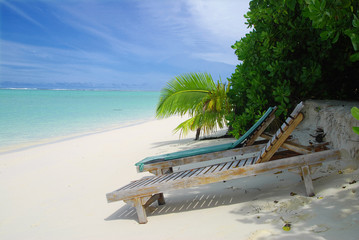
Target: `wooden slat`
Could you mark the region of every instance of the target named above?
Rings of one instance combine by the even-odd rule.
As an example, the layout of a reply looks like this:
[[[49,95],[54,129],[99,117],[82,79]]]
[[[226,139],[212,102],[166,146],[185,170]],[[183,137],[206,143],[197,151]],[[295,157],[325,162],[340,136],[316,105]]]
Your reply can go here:
[[[146,186],[151,185],[156,183],[165,178],[161,176],[165,176],[164,175],[160,175],[158,176],[153,176],[153,178],[151,180],[144,183],[141,185]]]
[[[273,144],[269,151],[264,152],[263,154],[256,159],[256,163],[263,162],[265,162],[269,160],[279,148],[289,136],[292,132],[303,119],[303,114],[301,113],[299,113],[292,123],[287,129],[278,139],[273,141]]]
[[[169,175],[159,175],[161,176],[154,177],[154,181],[150,184],[156,184],[154,183],[160,182],[165,179],[171,176]]]
[[[143,165],[143,171],[148,171],[157,174],[162,174],[161,169],[167,169],[170,167],[187,164],[189,163],[196,162],[207,161],[213,159],[217,159],[221,157],[226,157],[225,152],[229,153],[231,157],[230,150],[225,151],[217,152],[214,153],[204,154],[195,156],[177,159],[172,160],[168,161],[161,161],[157,163],[147,164]],[[274,107],[269,115],[262,124],[258,126],[254,133],[250,135],[246,141],[245,140],[244,146],[251,146],[270,124],[274,120],[277,107]],[[173,171],[179,171],[186,170],[188,169],[176,169]],[[137,171],[140,172],[139,166],[137,166]],[[196,166],[192,168],[202,167],[200,166]],[[217,163],[212,163],[215,164]]]
[[[201,167],[203,168],[199,168],[197,172],[196,170],[196,174],[195,172],[194,176],[200,175],[199,174],[206,169],[206,167]]]
[[[173,172],[176,172],[188,170],[202,167],[207,166],[219,164],[228,162],[233,161],[238,159],[242,159],[259,155],[259,152],[250,152],[252,153],[248,153],[231,156],[217,159],[213,159],[211,160],[198,162],[181,165],[180,165],[173,167],[172,168]]]
[[[223,168],[224,170],[228,170],[233,163],[235,161],[230,161],[232,162],[227,162],[225,166]]]
[[[206,172],[206,174],[211,173],[215,171],[216,171],[216,170],[219,166],[217,163],[216,165],[212,165],[214,166]]]
[[[244,166],[245,162],[246,164],[247,159],[242,159],[238,165],[236,166],[238,167],[240,167]]]
[[[262,173],[277,172],[281,170],[302,167],[300,166],[310,165],[332,160],[339,160],[341,155],[339,150],[328,150],[319,152],[282,159],[258,164],[248,165],[243,167],[230,169],[230,170],[213,173],[209,173],[192,177],[185,179],[181,179],[168,182],[160,183],[150,186],[126,190],[116,191],[107,194],[107,198],[108,202],[111,202],[125,199],[134,198],[138,196],[146,196],[171,190],[186,188],[227,180],[236,179],[248,176],[261,174]]]
[[[275,118],[275,113],[277,109],[277,107],[275,107],[267,119],[263,122],[261,126],[257,128],[257,131],[246,141],[245,145],[248,146],[252,145],[256,140],[265,130],[272,122]]]
[[[157,177],[152,177],[150,178],[146,181],[141,183],[134,187],[142,186],[146,186],[151,184],[151,182],[153,182],[156,178]]]
[[[301,145],[293,142],[287,141],[285,141],[281,146],[281,147],[298,153],[303,154],[307,154],[313,152],[310,147]],[[261,136],[262,137],[268,140],[272,139],[273,136],[270,135],[265,133],[262,133]]]
[[[183,179],[188,177],[192,172],[191,170],[186,170],[188,171],[183,171],[186,173],[179,178],[179,179]]]
[[[223,164],[219,164],[215,171],[211,172],[213,173],[221,171],[226,163],[221,163]]]
[[[194,175],[195,175],[196,172],[201,171],[199,170],[203,168],[197,168],[199,169],[194,169],[190,171],[190,174],[186,177],[190,177]]]
[[[240,161],[241,160],[237,160],[235,161],[234,161],[232,165],[231,165],[229,169],[235,168],[237,166]]]
[[[143,182],[148,181],[148,178],[150,177],[144,177],[144,178],[134,181],[130,184],[126,185],[123,189],[133,188],[134,187],[142,183]]]
[[[159,181],[159,183],[166,182],[172,178],[173,178],[184,173],[179,172],[177,173],[167,174],[167,176],[163,179]]]
[[[263,148],[264,144],[259,144],[257,145],[253,145],[253,146],[231,149],[232,150],[221,151],[213,153],[204,154],[196,156],[189,157],[171,160],[161,162],[157,163],[149,164],[144,165],[143,171],[156,171],[159,169],[166,169],[170,168],[174,166],[183,165],[192,163],[205,161],[227,157],[246,154],[247,153],[251,153],[260,151]],[[137,170],[139,173],[139,170],[137,166]]]
[[[178,173],[180,173],[180,174],[173,178],[170,178],[166,181],[168,182],[169,181],[173,181],[177,179],[181,179],[190,172],[188,171],[183,171]]]
[[[254,158],[252,157],[253,158],[248,158],[244,166],[251,165],[252,165],[252,162]]]
[[[215,166],[210,166],[206,167],[203,171],[200,171],[202,172],[197,175],[198,176],[200,176],[205,174],[213,168],[215,168]]]

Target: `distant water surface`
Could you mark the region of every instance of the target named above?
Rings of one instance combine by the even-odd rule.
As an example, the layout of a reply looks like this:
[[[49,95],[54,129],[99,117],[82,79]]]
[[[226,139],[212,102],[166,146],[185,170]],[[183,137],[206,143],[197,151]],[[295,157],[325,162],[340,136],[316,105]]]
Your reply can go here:
[[[159,92],[99,91],[52,90],[16,90],[0,89],[0,153],[7,151],[53,141],[84,134],[93,133],[116,128],[155,118],[156,105],[160,94]]]

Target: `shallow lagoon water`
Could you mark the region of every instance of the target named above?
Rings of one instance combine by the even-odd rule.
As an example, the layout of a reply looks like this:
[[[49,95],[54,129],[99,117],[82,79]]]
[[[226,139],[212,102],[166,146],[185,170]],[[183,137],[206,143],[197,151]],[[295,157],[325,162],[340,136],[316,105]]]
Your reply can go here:
[[[160,93],[156,92],[124,91],[90,91],[68,90],[28,90],[0,89],[0,153],[12,150],[59,140],[72,137],[114,129],[154,118],[156,106]]]

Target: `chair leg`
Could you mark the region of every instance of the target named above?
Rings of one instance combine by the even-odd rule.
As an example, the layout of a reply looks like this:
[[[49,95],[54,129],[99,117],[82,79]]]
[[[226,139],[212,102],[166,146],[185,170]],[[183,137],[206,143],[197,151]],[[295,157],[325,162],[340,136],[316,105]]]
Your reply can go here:
[[[140,224],[144,224],[148,222],[147,218],[146,209],[145,211],[145,206],[142,205],[142,201],[141,198],[137,198],[133,200],[134,206],[135,206],[138,217],[139,222]]]
[[[163,193],[159,193],[158,204],[161,205],[165,205],[165,199]]]
[[[315,196],[314,191],[313,183],[312,182],[312,178],[311,178],[309,166],[306,165],[306,166],[301,167],[302,174],[302,178],[303,177],[306,190],[307,195],[310,197],[311,197]]]

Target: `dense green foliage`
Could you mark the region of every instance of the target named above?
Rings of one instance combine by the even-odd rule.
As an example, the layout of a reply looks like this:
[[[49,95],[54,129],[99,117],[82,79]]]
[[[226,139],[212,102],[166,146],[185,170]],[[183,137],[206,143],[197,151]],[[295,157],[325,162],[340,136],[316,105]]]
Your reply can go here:
[[[358,20],[359,0],[286,0],[282,1],[274,0],[251,0],[250,9],[246,16],[248,26],[253,30],[232,46],[241,63],[237,67],[230,79],[231,89],[228,94],[234,107],[234,111],[227,116],[233,135],[237,137],[244,132],[255,120],[259,118],[268,106],[278,105],[277,115],[283,118],[297,102],[310,98],[325,99],[359,99],[358,86],[359,78],[358,43]]]
[[[217,126],[221,128],[225,126],[227,122],[224,116],[230,112],[230,105],[227,98],[227,94],[229,87],[219,81],[215,83],[210,75],[205,73],[190,73],[188,74],[180,75],[169,81],[166,87],[161,90],[161,96],[157,108],[157,117],[167,117],[178,114],[182,116],[187,114],[191,117],[179,125],[174,131],[180,131],[184,136],[190,131],[197,131],[196,139],[198,139],[201,131],[205,132],[210,132],[216,129]]]
[[[351,112],[354,118],[358,120],[359,120],[359,109],[357,107],[353,107],[351,110]],[[353,127],[353,131],[357,134],[359,134],[359,127]]]

